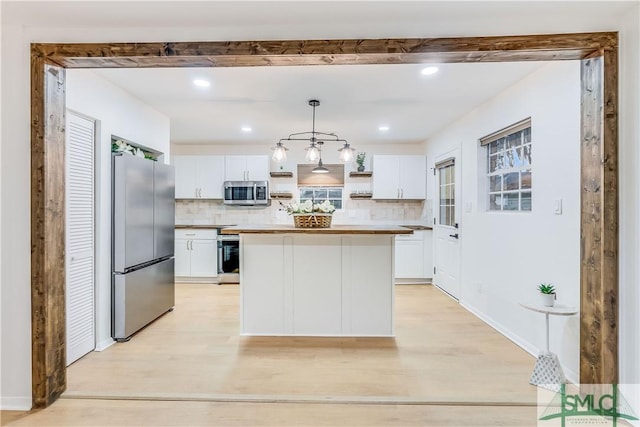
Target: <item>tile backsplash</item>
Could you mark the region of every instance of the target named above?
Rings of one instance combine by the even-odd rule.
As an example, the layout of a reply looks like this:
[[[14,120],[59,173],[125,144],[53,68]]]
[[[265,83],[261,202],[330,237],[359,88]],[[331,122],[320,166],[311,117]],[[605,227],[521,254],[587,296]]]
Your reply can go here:
[[[288,214],[284,212],[278,200],[272,200],[271,206],[265,207],[241,207],[225,205],[221,200],[192,200],[176,200],[176,224],[194,225],[261,224],[289,224],[293,222]],[[333,219],[333,224],[414,224],[427,223],[431,216],[430,201],[382,201],[345,199],[345,208],[335,212]],[[284,205],[290,200],[283,200]]]

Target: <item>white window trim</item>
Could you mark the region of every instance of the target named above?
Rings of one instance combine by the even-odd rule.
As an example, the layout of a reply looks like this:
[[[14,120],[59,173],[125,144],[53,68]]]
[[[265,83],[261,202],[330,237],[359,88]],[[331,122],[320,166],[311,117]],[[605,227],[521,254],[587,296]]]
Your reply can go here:
[[[494,153],[490,153],[490,144],[510,135],[528,128],[532,129],[530,117],[499,130],[479,139],[483,155],[485,168],[484,179],[485,186],[483,190],[485,205],[485,211],[488,213],[506,213],[529,214],[533,211],[533,183],[529,189],[524,188],[520,188],[512,190],[491,191],[490,177],[495,176],[501,176],[503,180],[505,175],[512,173],[516,173],[529,172],[533,177],[533,160],[530,164],[514,167],[500,169],[490,172],[490,160],[492,155],[509,151],[506,147],[502,150],[499,150]],[[504,195],[506,194],[519,194],[518,203],[518,209],[505,209],[503,204],[501,205],[502,209],[491,209],[490,199],[491,195]],[[522,193],[531,193],[531,209],[527,210],[522,210]],[[520,147],[530,146],[532,151],[534,137],[530,129],[530,141],[522,144]],[[502,187],[504,187],[504,181],[502,181]]]

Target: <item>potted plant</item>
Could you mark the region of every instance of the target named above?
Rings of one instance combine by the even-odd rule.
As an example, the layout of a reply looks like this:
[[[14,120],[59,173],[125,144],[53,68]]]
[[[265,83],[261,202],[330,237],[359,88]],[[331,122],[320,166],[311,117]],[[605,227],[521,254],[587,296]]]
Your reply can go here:
[[[556,297],[556,290],[552,284],[541,283],[538,287],[541,296],[542,304],[545,306],[551,307],[554,306]]]
[[[359,152],[356,156],[356,162],[358,166],[357,169],[358,172],[364,172],[365,168],[364,163],[366,155],[366,153],[364,152]]]

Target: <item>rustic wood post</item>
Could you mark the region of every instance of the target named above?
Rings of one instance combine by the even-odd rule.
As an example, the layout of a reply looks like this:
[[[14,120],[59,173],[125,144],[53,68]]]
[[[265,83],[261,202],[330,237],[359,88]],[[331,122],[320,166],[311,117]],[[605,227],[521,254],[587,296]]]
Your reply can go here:
[[[31,62],[31,242],[32,306],[32,395],[34,407],[44,407],[54,402],[66,388],[65,265],[65,165],[64,159],[65,147],[64,129],[65,125],[65,68],[48,64],[38,55],[32,55]]]

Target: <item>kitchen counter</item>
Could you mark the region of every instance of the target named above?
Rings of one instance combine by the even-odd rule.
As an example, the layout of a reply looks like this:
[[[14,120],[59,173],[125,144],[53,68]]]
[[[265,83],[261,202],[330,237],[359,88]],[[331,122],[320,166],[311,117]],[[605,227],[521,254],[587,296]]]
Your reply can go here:
[[[403,226],[387,225],[335,225],[328,228],[297,228],[292,225],[246,225],[242,226],[233,226],[225,228],[220,232],[223,234],[311,234],[330,235],[341,234],[346,235],[375,234],[373,235],[382,234],[392,235],[401,234],[412,234],[413,230]]]
[[[336,225],[329,228],[296,228],[291,225],[245,225],[222,229],[222,234],[237,233],[240,239],[241,334],[275,336],[394,336],[394,316],[395,236],[414,233],[410,229],[394,225]]]
[[[432,226],[422,225],[407,225],[403,224],[399,226],[403,227],[408,228],[415,231],[428,230],[432,230],[433,228]]]

